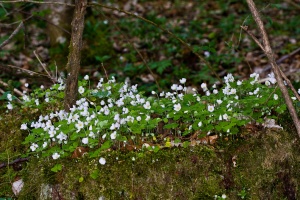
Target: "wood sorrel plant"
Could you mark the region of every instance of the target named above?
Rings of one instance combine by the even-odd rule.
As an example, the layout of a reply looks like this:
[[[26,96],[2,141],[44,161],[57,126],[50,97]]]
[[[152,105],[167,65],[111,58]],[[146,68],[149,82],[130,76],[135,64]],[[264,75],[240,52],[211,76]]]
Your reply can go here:
[[[57,102],[61,102],[64,97],[64,82],[61,80],[49,89],[40,88],[23,97],[23,107],[39,108],[48,106],[52,109],[45,109],[45,114],[41,115],[38,120],[22,124],[21,129],[28,131],[28,135],[23,143],[29,147],[28,153],[44,157],[52,156],[53,159],[70,156],[78,147],[87,149],[87,155],[92,158],[99,157],[101,151],[112,147],[121,148],[125,146],[134,144],[135,150],[146,149],[156,151],[170,143],[170,138],[178,142],[183,142],[183,146],[189,146],[189,135],[197,133],[199,138],[209,134],[218,135],[224,135],[237,134],[240,127],[252,122],[262,123],[266,117],[271,118],[276,118],[275,114],[280,114],[286,111],[286,107],[281,97],[280,91],[275,87],[276,81],[273,75],[269,75],[264,84],[259,83],[259,75],[255,73],[250,75],[249,80],[236,81],[230,73],[224,79],[224,86],[218,90],[215,84],[210,89],[205,83],[201,83],[201,96],[195,89],[193,94],[186,93],[185,78],[181,79],[179,84],[172,85],[171,91],[158,93],[152,92],[153,96],[147,97],[137,91],[137,85],[130,86],[126,83],[116,83],[114,77],[106,83],[101,78],[96,88],[89,88],[89,77],[85,75],[84,80],[79,81],[79,90],[80,98],[68,113],[59,107]],[[8,110],[15,105],[12,95],[6,94]],[[163,129],[173,136],[166,139],[157,127],[163,123]]]

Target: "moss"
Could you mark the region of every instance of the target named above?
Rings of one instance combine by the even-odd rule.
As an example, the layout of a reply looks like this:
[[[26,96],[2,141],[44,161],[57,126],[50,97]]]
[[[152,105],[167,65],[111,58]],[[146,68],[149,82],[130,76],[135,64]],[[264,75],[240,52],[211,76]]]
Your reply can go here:
[[[63,158],[59,160],[31,157],[28,163],[22,163],[19,169],[13,166],[0,169],[1,176],[0,193],[1,197],[12,197],[11,184],[15,177],[21,177],[25,183],[19,199],[46,199],[40,195],[46,186],[54,188],[57,193],[66,199],[97,199],[101,196],[111,199],[213,199],[215,195],[226,194],[229,199],[241,199],[242,190],[248,199],[296,199],[299,195],[300,166],[299,141],[296,134],[273,130],[263,130],[229,138],[220,139],[214,146],[200,146],[185,148],[162,149],[156,153],[150,151],[144,152],[130,152],[110,151],[102,152],[97,159],[84,158],[80,159]],[[20,112],[19,119],[15,113],[5,113],[5,121],[0,119],[1,147],[1,163],[18,157],[26,150],[21,144],[25,136],[20,132],[21,118],[28,116]],[[58,163],[62,163],[62,170],[56,173],[52,172],[51,168]],[[101,156],[106,159],[106,165],[100,165],[98,160]]]

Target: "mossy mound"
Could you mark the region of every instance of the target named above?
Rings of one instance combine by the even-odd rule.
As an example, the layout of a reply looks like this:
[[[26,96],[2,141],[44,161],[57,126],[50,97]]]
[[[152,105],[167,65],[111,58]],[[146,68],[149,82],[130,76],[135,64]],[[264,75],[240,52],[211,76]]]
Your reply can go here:
[[[28,162],[22,163],[23,169],[18,171],[12,166],[1,168],[1,197],[13,197],[10,184],[15,176],[21,177],[24,182],[24,186],[17,199],[54,199],[60,197],[66,199],[98,199],[103,196],[107,199],[214,199],[214,195],[226,194],[229,199],[296,199],[299,195],[300,166],[299,141],[295,135],[283,131],[273,130],[263,130],[265,131],[248,132],[248,135],[242,137],[222,138],[213,146],[206,145],[184,148],[171,148],[163,149],[157,152],[132,152],[109,151],[103,152],[96,160],[85,158],[77,159],[60,159],[55,161],[51,158],[47,159],[30,158]],[[62,163],[62,169],[55,173],[50,170],[58,163]],[[100,165],[98,160],[101,156],[106,159],[106,165]],[[13,142],[6,144],[10,146],[19,141],[16,136]],[[5,144],[4,137],[0,145]],[[8,159],[2,159],[2,163]],[[11,147],[4,147],[11,150]]]

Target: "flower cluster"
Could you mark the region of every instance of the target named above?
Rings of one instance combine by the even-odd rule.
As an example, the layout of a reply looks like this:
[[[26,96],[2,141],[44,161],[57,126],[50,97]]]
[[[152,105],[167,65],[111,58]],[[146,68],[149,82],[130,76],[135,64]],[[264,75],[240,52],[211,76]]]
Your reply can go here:
[[[172,84],[170,92],[151,93],[155,96],[146,97],[139,93],[136,85],[130,85],[126,83],[117,83],[114,77],[106,83],[101,77],[95,89],[88,88],[89,77],[85,75],[84,80],[80,81],[78,90],[80,97],[68,113],[63,110],[53,110],[49,113],[39,116],[38,120],[22,124],[20,128],[30,132],[24,143],[29,145],[29,151],[46,156],[50,156],[54,159],[69,156],[77,147],[82,146],[89,149],[89,156],[93,157],[98,156],[99,151],[109,148],[113,145],[120,146],[126,146],[129,142],[146,143],[150,141],[152,145],[141,145],[150,149],[156,149],[163,145],[164,140],[160,141],[156,139],[159,134],[158,123],[162,121],[164,129],[168,129],[175,135],[179,135],[183,139],[196,132],[200,134],[237,134],[240,127],[254,120],[262,123],[264,118],[271,115],[272,111],[283,113],[286,109],[280,97],[280,92],[271,85],[277,83],[272,74],[264,84],[259,83],[259,74],[250,74],[250,80],[238,81],[230,74],[224,77],[224,86],[219,88],[215,84],[210,89],[206,83],[200,84],[201,92],[194,89],[189,94],[185,85],[186,78],[179,79],[179,84]],[[61,79],[58,84],[53,85],[50,89],[39,88],[44,92],[35,91],[33,95],[23,96],[24,106],[32,107],[50,103],[62,97],[65,85]],[[7,95],[10,104],[13,99],[12,95]],[[102,158],[100,164],[105,163]]]

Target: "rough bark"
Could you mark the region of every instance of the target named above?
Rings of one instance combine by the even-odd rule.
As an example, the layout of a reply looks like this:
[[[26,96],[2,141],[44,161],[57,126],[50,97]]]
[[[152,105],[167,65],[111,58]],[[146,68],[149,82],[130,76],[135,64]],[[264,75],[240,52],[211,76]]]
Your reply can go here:
[[[253,0],[247,0],[247,2],[253,17],[257,24],[263,40],[263,45],[261,45],[252,35],[252,37],[258,44],[262,49],[266,55],[270,63],[279,87],[284,97],[287,106],[296,128],[299,136],[300,138],[300,122],[296,111],[293,105],[292,100],[284,83],[283,79],[281,75],[280,69],[276,62],[273,51],[270,44],[267,33],[264,27],[264,25],[262,21],[258,11]]]
[[[68,73],[67,77],[65,93],[64,107],[66,111],[69,111],[70,109],[76,102],[77,97],[78,93],[78,75],[80,67],[81,56],[82,42],[82,38],[84,27],[84,17],[87,5],[87,0],[76,0],[75,3],[75,7],[73,19],[71,24],[72,26],[72,32],[71,39],[69,47],[69,51],[68,62],[66,68]]]

